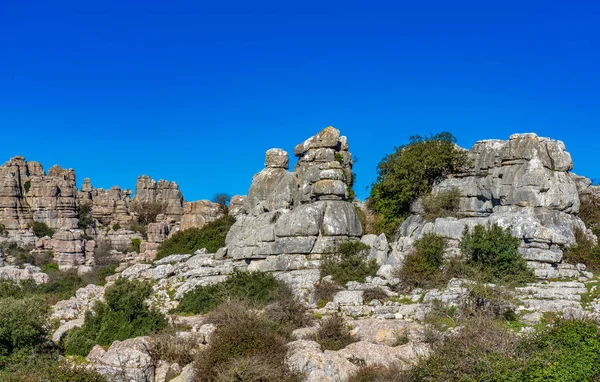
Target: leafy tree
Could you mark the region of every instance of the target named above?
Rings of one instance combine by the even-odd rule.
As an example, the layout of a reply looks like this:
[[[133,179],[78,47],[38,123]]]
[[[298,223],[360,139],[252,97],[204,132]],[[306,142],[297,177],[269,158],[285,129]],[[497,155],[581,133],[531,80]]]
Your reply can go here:
[[[215,203],[219,204],[220,208],[223,213],[227,213],[228,211],[228,204],[231,199],[231,195],[230,195],[226,193],[218,193],[213,197],[212,202]]]
[[[371,189],[369,204],[372,210],[382,215],[388,232],[393,232],[404,217],[410,213],[411,204],[419,197],[431,191],[432,186],[452,173],[458,172],[468,159],[465,152],[455,145],[456,138],[447,131],[430,136],[424,137],[417,135],[411,137],[408,144],[396,148],[394,152],[385,156],[377,168],[378,176]]]
[[[81,203],[79,206],[78,210],[78,214],[79,226],[81,229],[85,229],[94,225],[94,220],[91,214],[92,208],[91,204],[87,203]]]

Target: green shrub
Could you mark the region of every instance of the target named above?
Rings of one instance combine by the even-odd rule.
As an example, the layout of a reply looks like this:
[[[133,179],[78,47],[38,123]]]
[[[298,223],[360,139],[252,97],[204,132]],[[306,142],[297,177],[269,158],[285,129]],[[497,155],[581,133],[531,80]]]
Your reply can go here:
[[[543,329],[531,336],[518,337],[501,323],[485,317],[479,317],[466,322],[457,334],[447,337],[441,343],[435,344],[430,358],[421,360],[412,370],[401,375],[403,381],[530,381],[595,381],[600,375],[600,339],[597,326],[591,322],[576,320],[559,320],[551,327]]]
[[[579,216],[583,221],[587,228],[594,229],[600,228],[600,197],[593,194],[584,194],[580,196],[580,205]]]
[[[113,225],[112,228],[113,231],[117,231],[121,228],[120,224],[117,223]]]
[[[165,317],[160,313],[149,310],[144,301],[150,294],[152,290],[150,284],[139,281],[131,281],[120,279],[114,284],[105,290],[105,303],[97,303],[94,309],[94,313],[86,312],[84,326],[69,331],[64,338],[64,346],[66,354],[86,356],[94,345],[109,346],[114,341],[152,334],[157,332],[166,325]]]
[[[333,280],[339,284],[344,285],[350,281],[357,281],[364,282],[365,277],[375,275],[379,267],[374,259],[368,260],[368,254],[369,246],[358,241],[350,241],[337,246],[333,253],[324,255],[321,260],[320,269],[321,277],[332,276]]]
[[[52,237],[55,231],[46,224],[47,223],[34,221],[32,225],[32,229],[35,236],[39,237],[43,237],[47,236]]]
[[[446,281],[442,270],[440,269],[443,263],[443,258],[446,247],[446,242],[443,237],[432,233],[428,233],[414,243],[414,249],[407,255],[401,268],[397,271],[397,275],[400,279],[403,285],[411,288],[418,287],[423,287],[425,288],[438,286]]]
[[[185,294],[182,298],[178,306],[177,311],[182,313],[203,314],[208,312],[229,298],[231,299],[242,300],[255,305],[264,305],[273,301],[279,290],[285,287],[281,281],[276,280],[271,273],[259,272],[244,272],[237,270],[223,282],[207,286],[201,286]]]
[[[374,366],[363,366],[354,374],[350,378],[347,382],[405,382],[404,375],[405,374],[400,365],[392,365],[387,367],[376,365]]]
[[[58,271],[59,269],[59,267],[57,263],[53,262],[52,263],[44,264],[41,269],[42,269],[42,272],[49,273],[47,272]]]
[[[0,224],[0,236],[7,236],[8,232],[8,231],[5,225],[4,224]]]
[[[35,349],[40,347],[46,333],[45,328],[48,310],[47,305],[39,298],[33,297],[18,299],[11,297],[5,297],[0,299],[0,369],[6,366],[7,363],[17,362],[26,357]]]
[[[137,252],[135,253],[140,253],[141,239],[137,238],[132,238],[131,241],[130,251]]]
[[[475,226],[471,233],[466,226],[463,235],[460,246],[462,254],[466,256],[468,263],[481,271],[482,281],[509,283],[515,285],[533,281],[535,280],[533,273],[527,266],[526,261],[518,251],[519,244],[519,240],[511,235],[510,229],[503,229],[495,224],[489,229],[479,225]]]
[[[57,360],[57,355],[45,355],[41,357],[37,354],[35,360],[16,364],[11,367],[0,372],[0,380],[4,382],[107,382],[106,378],[92,369],[66,362],[63,360]]]
[[[350,330],[343,317],[339,314],[335,314],[321,321],[318,329],[315,335],[315,341],[320,344],[323,350],[332,350],[336,351],[344,348],[350,344],[356,342],[357,340],[350,332]]]
[[[437,195],[429,194],[422,198],[422,206],[424,214],[424,218],[429,221],[433,221],[440,217],[456,217],[459,205],[461,194],[457,188],[450,188],[452,189],[440,191]]]
[[[278,326],[266,317],[253,310],[251,306],[238,302],[228,302],[219,307],[213,314],[211,321],[217,323],[217,327],[212,336],[208,347],[199,353],[194,363],[195,373],[194,381],[276,381],[289,382],[302,380],[298,376],[288,371],[285,365],[286,345],[287,337],[278,331]]]
[[[378,176],[371,189],[369,204],[372,209],[383,216],[388,235],[392,234],[403,217],[409,216],[411,205],[417,198],[430,192],[433,185],[446,177],[450,174],[458,172],[467,162],[467,153],[455,145],[456,140],[454,136],[446,131],[438,134],[426,137],[416,136],[411,137],[408,144],[396,148],[394,153],[386,155],[377,167]]]
[[[25,193],[28,193],[31,187],[31,180],[30,182],[29,180],[25,182],[23,186],[24,186],[24,189]]]
[[[381,303],[389,298],[383,289],[379,287],[373,287],[375,288],[371,288],[364,290],[363,296],[363,300],[367,303],[371,302],[373,300],[379,300]]]
[[[175,233],[169,238],[160,244],[156,259],[158,260],[173,254],[190,254],[199,249],[206,248],[208,252],[213,253],[220,248],[225,246],[225,238],[230,228],[235,222],[235,218],[231,216],[225,216],[207,224],[201,228],[192,228]]]
[[[567,248],[564,252],[563,260],[568,263],[572,264],[583,263],[590,271],[597,272],[600,268],[600,245],[595,244],[593,241],[587,238],[583,231],[578,229],[575,231],[576,245]]]
[[[53,262],[54,254],[50,251],[40,251],[34,250],[30,247],[20,248],[16,247],[15,242],[9,245],[15,249],[12,252],[12,254],[15,258],[14,265],[22,265],[26,263],[29,264],[40,267],[42,267]]]
[[[94,225],[94,220],[91,213],[92,211],[92,207],[90,203],[81,203],[78,207],[78,213],[79,227],[84,230]]]

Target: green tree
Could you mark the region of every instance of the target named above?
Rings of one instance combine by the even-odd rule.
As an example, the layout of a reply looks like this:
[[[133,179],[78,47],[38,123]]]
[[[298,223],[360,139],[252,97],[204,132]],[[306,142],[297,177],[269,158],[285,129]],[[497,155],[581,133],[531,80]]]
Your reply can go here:
[[[417,198],[431,191],[432,186],[449,175],[459,171],[467,162],[467,153],[455,145],[456,139],[450,132],[444,132],[425,137],[417,135],[410,138],[408,144],[396,148],[394,152],[385,156],[377,168],[378,176],[371,189],[369,204],[372,210],[382,215],[385,224],[389,233],[396,229],[401,220],[409,214],[411,205]]]

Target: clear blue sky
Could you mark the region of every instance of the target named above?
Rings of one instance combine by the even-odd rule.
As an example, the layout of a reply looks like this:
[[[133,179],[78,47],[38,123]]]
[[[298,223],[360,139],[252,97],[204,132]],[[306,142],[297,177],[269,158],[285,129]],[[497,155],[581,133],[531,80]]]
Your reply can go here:
[[[349,137],[351,151],[359,157],[357,194],[365,199],[367,186],[376,178],[375,167],[382,157],[413,135],[447,130],[453,133],[462,147],[470,147],[477,139],[508,138],[511,133],[532,132],[564,141],[575,160],[575,172],[599,179],[598,146],[600,135],[600,7],[597,2],[519,1],[371,1],[367,2],[213,1],[59,1],[0,0],[0,162],[18,154],[43,163],[46,170],[53,164],[75,168],[79,184],[88,176],[96,187],[134,187],[137,174],[178,181],[187,200],[210,198],[217,192],[246,194],[252,175],[263,168],[265,150],[276,146],[287,150],[330,124]]]

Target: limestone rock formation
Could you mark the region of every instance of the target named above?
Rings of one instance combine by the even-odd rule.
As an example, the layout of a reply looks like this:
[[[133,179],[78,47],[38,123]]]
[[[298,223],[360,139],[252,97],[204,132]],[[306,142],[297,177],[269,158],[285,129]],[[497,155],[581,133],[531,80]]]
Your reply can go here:
[[[164,180],[160,180],[157,182],[146,175],[138,177],[136,185],[136,191],[132,202],[135,203],[143,202],[160,203],[164,204],[165,208],[164,214],[166,217],[175,221],[179,221],[184,213],[184,199],[177,183]]]
[[[91,211],[92,217],[105,226],[111,226],[115,224],[120,224],[124,225],[132,221],[132,217],[129,213],[129,206],[132,192],[128,189],[123,190],[119,187],[115,186],[107,190],[100,188],[95,190],[90,182],[90,178],[86,178],[79,193],[79,204],[89,203],[92,206]]]
[[[362,228],[354,207],[347,199],[347,187],[351,186],[351,170],[352,162],[346,139],[334,127],[327,127],[323,131],[296,147],[295,152],[299,157],[298,162],[293,172],[287,171],[288,160],[286,152],[280,149],[270,149],[266,155],[266,168],[254,176],[245,205],[245,214],[241,213],[236,216],[237,221],[228,233],[226,241],[229,255],[235,259],[261,259],[272,255],[293,254],[305,255],[326,253],[339,243],[362,235]]]
[[[383,262],[397,266],[411,247],[411,243],[425,233],[432,232],[444,236],[457,246],[465,226],[472,227],[478,224],[486,226],[497,224],[503,227],[510,227],[513,235],[521,239],[520,251],[534,269],[538,277],[553,277],[570,274],[561,264],[563,249],[575,244],[575,231],[580,230],[588,235],[594,237],[578,216],[580,203],[578,190],[587,188],[585,182],[569,173],[573,166],[572,160],[563,143],[529,133],[512,135],[508,141],[494,140],[478,141],[468,153],[470,162],[464,172],[450,177],[434,187],[433,195],[455,188],[461,195],[458,212],[462,218],[439,218],[432,222],[426,222],[418,216],[405,220],[399,230],[389,259]],[[418,202],[414,212],[420,213]]]
[[[215,220],[223,216],[223,209],[219,204],[211,202],[207,200],[199,200],[201,201],[189,202],[184,203],[184,211],[180,223],[180,229],[185,230],[193,227],[202,228],[207,223]]]

